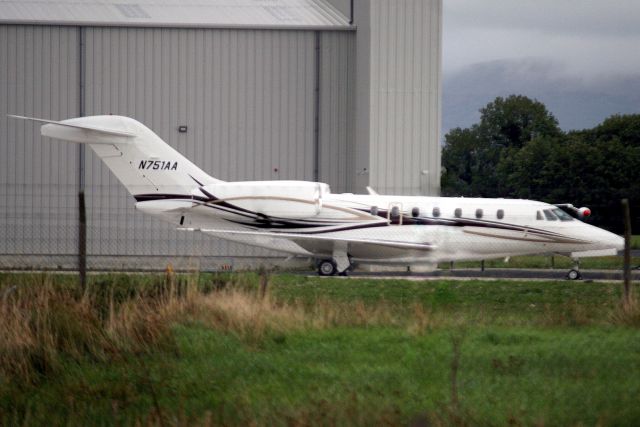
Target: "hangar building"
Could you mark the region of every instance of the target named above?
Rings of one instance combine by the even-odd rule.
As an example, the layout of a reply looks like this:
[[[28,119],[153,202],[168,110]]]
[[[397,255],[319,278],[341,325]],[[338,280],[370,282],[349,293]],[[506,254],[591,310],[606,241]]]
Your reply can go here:
[[[161,268],[170,260],[177,264],[197,262],[200,268],[270,257],[273,253],[183,232],[136,212],[132,198],[92,153],[78,145],[43,139],[36,124],[6,118],[12,114],[60,120],[77,116],[115,114],[135,117],[214,177],[229,181],[286,179],[323,181],[330,184],[333,192],[363,192],[368,184],[381,193],[435,195],[439,192],[440,148],[442,0],[0,0],[0,268],[33,267],[76,268],[79,236],[78,192],[85,191],[87,210],[87,256],[89,268]]]

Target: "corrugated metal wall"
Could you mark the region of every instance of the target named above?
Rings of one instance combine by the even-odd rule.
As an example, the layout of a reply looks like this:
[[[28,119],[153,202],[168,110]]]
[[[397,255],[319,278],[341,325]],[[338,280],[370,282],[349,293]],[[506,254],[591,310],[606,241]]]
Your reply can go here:
[[[40,135],[39,126],[27,122],[7,118],[7,114],[23,115],[59,119],[78,115],[79,109],[78,73],[79,67],[78,29],[71,27],[0,26],[0,254],[72,254],[77,252],[77,228],[78,146],[43,139]]]
[[[15,254],[67,255],[73,262],[77,246],[78,146],[42,139],[37,125],[6,119],[7,113],[57,119],[80,115],[80,79],[85,76],[84,114],[116,114],[134,116],[209,173],[224,180],[313,179],[317,163],[319,179],[330,184],[334,192],[361,191],[366,179],[383,193],[432,194],[438,191],[440,168],[439,124],[440,110],[441,0],[376,1],[358,3],[365,23],[358,22],[358,32],[332,32],[220,29],[155,29],[0,25],[0,257]],[[88,149],[85,157],[90,266],[95,258],[133,255],[262,256],[268,252],[173,230],[170,226],[135,212],[132,199]],[[178,125],[189,126],[186,134],[178,133]]]
[[[224,180],[313,179],[314,85],[314,33],[308,32],[230,30],[89,28],[86,32],[86,115],[115,113],[130,116],[143,122],[167,142],[212,175]],[[96,157],[90,154],[87,173],[89,220],[93,224],[89,250],[91,254],[132,254],[151,255],[201,252],[230,255],[253,255],[258,253],[249,247],[175,231],[168,225],[135,212],[131,198]],[[177,133],[178,125],[189,126],[186,134]]]
[[[440,118],[441,28],[442,0],[410,0],[399,2],[391,0],[371,0],[370,5],[370,60],[370,94],[369,105],[370,147],[369,151],[370,183],[373,187],[386,194],[435,195],[439,194],[440,178]]]
[[[78,145],[41,139],[38,124],[6,120],[6,113],[57,119],[79,116],[80,52],[83,51],[85,84],[84,115],[117,114],[135,117],[210,174],[223,180],[314,179],[315,121],[318,113],[319,131],[320,178],[337,191],[349,190],[348,165],[350,141],[353,137],[354,33],[320,33],[320,53],[316,56],[316,33],[309,31],[100,28],[1,25],[0,30],[0,146],[0,219],[0,254],[76,254],[77,246]],[[112,264],[96,263],[97,257],[133,255],[263,256],[269,252],[189,233],[174,231],[173,227],[134,211],[134,200],[88,148],[85,158],[88,223],[89,266],[118,267]],[[319,104],[315,102],[316,82],[321,86]],[[189,126],[186,134],[177,132],[178,125]]]
[[[334,32],[321,34],[320,45],[321,52],[319,60],[320,73],[319,154],[319,181],[329,183],[333,192],[341,192],[354,191],[353,174],[353,143],[355,136],[355,33]]]

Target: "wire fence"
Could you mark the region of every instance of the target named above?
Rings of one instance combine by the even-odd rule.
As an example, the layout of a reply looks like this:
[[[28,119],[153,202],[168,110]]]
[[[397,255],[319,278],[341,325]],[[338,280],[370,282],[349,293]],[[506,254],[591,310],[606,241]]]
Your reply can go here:
[[[198,233],[177,230],[174,225],[144,215],[136,210],[131,198],[126,193],[98,188],[86,193],[86,261],[88,270],[125,270],[130,271],[163,270],[170,263],[175,270],[230,270],[250,268],[263,264],[280,264],[286,255],[228,241]],[[79,268],[80,228],[77,186],[61,186],[5,185],[0,187],[0,269],[35,270],[75,270]]]

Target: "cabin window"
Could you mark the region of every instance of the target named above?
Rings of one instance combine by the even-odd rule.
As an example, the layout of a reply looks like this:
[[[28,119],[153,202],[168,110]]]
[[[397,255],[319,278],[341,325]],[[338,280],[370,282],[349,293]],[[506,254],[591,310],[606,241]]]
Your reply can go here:
[[[434,207],[432,211],[433,218],[434,217],[440,217],[440,215],[441,213],[439,208],[438,207]]]
[[[397,206],[393,206],[391,210],[391,217],[394,218],[398,218],[400,215],[399,207]]]
[[[550,211],[552,210],[543,210],[543,212],[547,220],[552,221],[556,221],[558,218]]]
[[[499,219],[503,219],[504,217],[504,210],[502,209],[498,209],[496,215],[498,220]]]
[[[376,216],[378,216],[378,207],[376,206],[372,206],[370,210],[371,215]]]
[[[543,216],[541,212],[542,211],[537,211],[536,214],[536,220],[544,220]]]
[[[420,211],[421,210],[417,207],[413,207],[411,213],[412,217],[415,218],[419,217]]]
[[[481,209],[476,209],[475,216],[479,219],[483,217],[483,210]]]
[[[462,212],[461,208],[456,208],[454,212],[454,215],[456,218],[460,218],[462,216]]]
[[[552,212],[562,221],[573,221],[573,217],[563,210],[559,208],[552,210]]]

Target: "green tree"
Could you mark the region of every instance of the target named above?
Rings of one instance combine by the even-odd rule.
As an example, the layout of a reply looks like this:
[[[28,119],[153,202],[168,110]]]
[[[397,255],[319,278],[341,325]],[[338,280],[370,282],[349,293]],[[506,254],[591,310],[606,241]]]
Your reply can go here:
[[[442,181],[442,191],[444,195],[457,195],[491,197],[509,196],[504,174],[509,174],[508,161],[502,168],[497,167],[504,158],[509,158],[531,140],[544,137],[558,137],[562,134],[557,121],[541,102],[519,95],[512,95],[506,98],[499,97],[480,110],[481,115],[480,122],[467,129],[455,128],[445,136],[445,144],[442,155],[443,170]]]
[[[640,147],[640,114],[631,114],[627,115],[614,115],[604,120],[602,124],[598,125],[593,129],[581,133],[589,141],[603,140],[606,141],[616,138],[620,140],[625,145]]]
[[[640,114],[611,116],[592,129],[564,133],[559,129],[557,121],[544,105],[527,97],[514,95],[506,98],[497,98],[482,109],[480,121],[467,129],[455,128],[446,135],[442,158],[443,164],[442,187],[443,195],[526,198],[554,203],[571,203],[592,208],[592,223],[620,232],[621,228],[620,198],[628,198],[631,203],[633,229],[640,232]]]
[[[631,199],[634,228],[640,231],[640,145],[634,135],[634,125],[640,122],[640,114],[634,118],[627,118],[624,125],[617,116],[606,120],[594,129],[570,133],[560,138],[540,138],[532,140],[511,156],[502,159],[499,168],[506,177],[511,196],[544,201],[551,203],[570,203],[589,206],[594,214],[591,220],[594,224],[621,232],[620,199],[625,198]]]
[[[520,148],[530,141],[539,137],[559,136],[563,133],[558,126],[558,121],[546,108],[541,102],[521,95],[512,95],[506,98],[499,97],[480,110],[481,118],[478,126],[479,136],[493,146],[505,148]]]
[[[450,194],[469,195],[476,194],[481,190],[471,187],[478,182],[473,179],[478,173],[478,170],[481,166],[479,156],[482,144],[473,128],[468,129],[454,128],[445,137],[446,144],[443,150],[442,161],[443,171],[441,186],[443,190]]]

